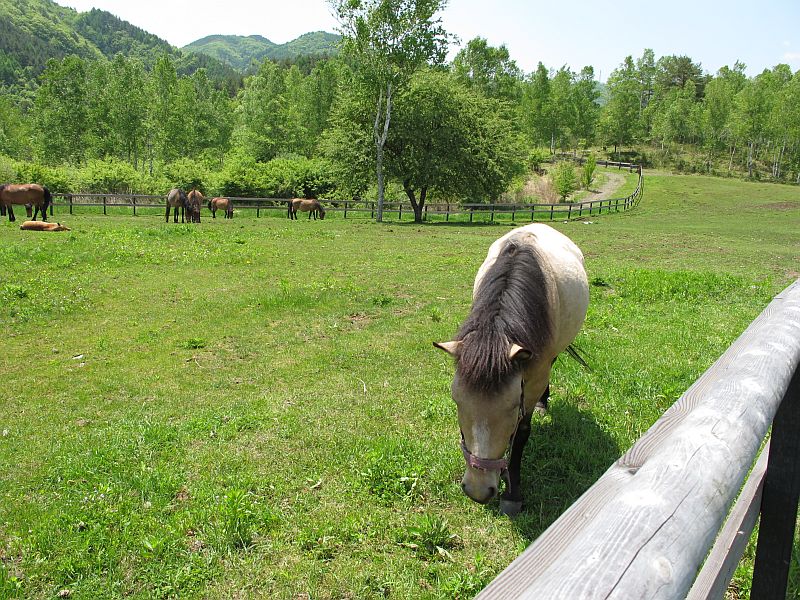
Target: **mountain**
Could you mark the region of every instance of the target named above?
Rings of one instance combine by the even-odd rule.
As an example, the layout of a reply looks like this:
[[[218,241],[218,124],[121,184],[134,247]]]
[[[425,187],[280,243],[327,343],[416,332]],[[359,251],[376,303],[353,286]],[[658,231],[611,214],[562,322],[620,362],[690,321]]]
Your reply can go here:
[[[86,59],[112,58],[119,53],[140,58],[146,66],[151,66],[158,57],[166,53],[174,59],[179,73],[191,73],[202,67],[207,69],[210,79],[233,90],[241,84],[241,76],[227,64],[210,57],[183,52],[161,39],[105,11],[94,9],[88,12],[80,13],[71,8],[61,6],[50,0],[0,0],[0,85],[23,85],[40,74],[50,58],[58,59],[74,54]]]
[[[278,61],[304,56],[335,55],[338,51],[338,46],[341,36],[321,31],[305,34],[285,44],[277,44],[259,35],[244,36],[228,35],[211,35],[195,41],[182,48],[182,50],[203,54],[214,58],[231,66],[241,72],[245,72],[254,61],[260,62],[266,58]]]

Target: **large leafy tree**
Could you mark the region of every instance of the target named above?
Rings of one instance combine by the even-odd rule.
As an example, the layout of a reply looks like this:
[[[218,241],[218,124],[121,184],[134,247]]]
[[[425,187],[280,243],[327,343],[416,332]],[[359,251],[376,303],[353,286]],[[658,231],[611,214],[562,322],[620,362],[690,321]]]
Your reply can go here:
[[[387,175],[400,183],[413,208],[416,221],[421,221],[425,204],[433,192],[440,198],[473,200],[496,199],[507,187],[512,177],[522,171],[523,145],[501,102],[460,84],[450,73],[427,69],[416,74],[405,89],[396,96],[393,124],[385,146]],[[368,94],[352,94],[339,105],[335,121],[336,125],[326,136],[327,156],[339,167],[338,171],[352,173],[360,169],[363,176],[371,144],[369,137],[364,135],[365,109],[369,104]]]
[[[604,140],[613,144],[616,152],[619,146],[632,143],[635,138],[637,119],[641,105],[640,90],[636,70],[631,56],[627,56],[623,63],[611,75],[608,80],[608,100],[601,118],[601,129]]]
[[[352,61],[357,75],[369,91],[375,108],[372,133],[375,150],[375,164],[378,194],[377,220],[382,221],[384,190],[383,156],[391,122],[393,97],[406,83],[416,71],[428,64],[442,64],[445,57],[448,37],[436,15],[446,6],[446,0],[329,0],[341,24],[344,54]]]
[[[514,102],[518,101],[521,90],[520,84],[522,72],[511,57],[505,45],[496,48],[489,45],[486,39],[478,37],[469,41],[465,47],[457,53],[452,64],[452,69],[458,80],[463,83],[479,90],[486,95],[493,98]]]
[[[85,60],[71,54],[62,60],[50,59],[41,77],[41,85],[37,91],[34,106],[34,121],[37,156],[46,163],[55,164],[64,162],[79,163],[85,158],[85,139],[89,126],[87,104],[87,72]]]

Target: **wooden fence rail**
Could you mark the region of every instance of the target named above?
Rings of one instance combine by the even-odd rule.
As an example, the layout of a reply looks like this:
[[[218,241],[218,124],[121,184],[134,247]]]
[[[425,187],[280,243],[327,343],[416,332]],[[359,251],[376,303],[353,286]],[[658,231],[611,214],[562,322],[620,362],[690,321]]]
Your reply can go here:
[[[598,481],[477,596],[482,600],[515,598],[536,599],[632,599],[722,598],[760,510],[761,520],[751,599],[785,598],[800,487],[800,278],[775,298],[730,347]],[[747,475],[772,424],[765,478],[765,457],[759,459],[748,480]]]
[[[542,203],[522,204],[433,203],[423,206],[423,219],[427,220],[430,215],[445,215],[445,221],[449,221],[451,216],[468,215],[470,222],[474,222],[476,216],[493,222],[496,215],[510,214],[513,221],[519,215],[527,220],[567,220],[628,210],[638,203],[644,193],[644,177],[640,166],[629,163],[614,163],[606,161],[598,161],[607,166],[618,166],[640,174],[635,191],[625,197],[567,203],[547,204]],[[165,197],[157,195],[58,193],[54,195],[54,206],[68,208],[71,215],[77,207],[102,207],[105,215],[109,208],[128,207],[136,215],[137,208],[159,208],[165,211]],[[257,198],[231,197],[236,210],[256,210],[256,217],[260,217],[262,212],[282,211],[288,212],[288,200],[284,198]],[[341,212],[344,218],[353,213],[370,213],[370,219],[375,217],[377,202],[369,200],[329,201],[321,199],[325,206],[325,211]],[[398,220],[402,220],[404,214],[413,216],[413,210],[409,202],[386,202],[383,209],[386,216],[396,212]]]

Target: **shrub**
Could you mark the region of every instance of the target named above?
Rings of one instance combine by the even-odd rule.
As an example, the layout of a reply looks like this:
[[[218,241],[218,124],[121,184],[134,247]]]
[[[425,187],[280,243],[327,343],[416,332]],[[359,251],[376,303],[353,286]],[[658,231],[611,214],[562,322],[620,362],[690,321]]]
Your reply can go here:
[[[75,175],[69,167],[50,167],[40,163],[30,162],[21,162],[17,164],[17,183],[38,183],[46,187],[52,192],[70,192],[75,191]]]
[[[592,153],[587,158],[583,166],[581,176],[581,185],[587,190],[594,180],[594,176],[596,168],[596,159]]]
[[[202,164],[187,158],[183,158],[166,165],[164,172],[170,188],[177,187],[187,190],[195,188],[205,193],[208,187],[209,175],[207,169]]]
[[[564,161],[557,163],[551,174],[552,181],[561,201],[565,201],[568,196],[577,188],[577,181],[574,167],[571,162]]]
[[[110,159],[106,160],[91,160],[82,168],[77,171],[77,177],[76,186],[79,191],[90,193],[127,193],[138,192],[141,188],[139,173],[128,163]]]

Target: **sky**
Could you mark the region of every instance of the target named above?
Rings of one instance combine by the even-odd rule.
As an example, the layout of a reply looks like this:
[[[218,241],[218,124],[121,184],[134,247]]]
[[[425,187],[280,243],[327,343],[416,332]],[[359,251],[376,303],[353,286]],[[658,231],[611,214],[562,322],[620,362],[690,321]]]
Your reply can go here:
[[[534,71],[539,62],[554,70],[565,65],[577,72],[586,65],[594,66],[596,77],[602,81],[630,55],[636,60],[646,47],[653,49],[656,57],[675,54],[688,56],[711,75],[723,66],[732,66],[738,60],[746,64],[746,75],[753,76],[780,63],[788,63],[794,71],[800,70],[800,0],[708,0],[669,0],[665,2],[615,3],[584,0],[559,1],[519,0],[450,0],[440,16],[446,30],[460,39],[460,44],[451,45],[450,59],[469,40],[480,35],[492,46],[505,45],[520,68],[527,73]],[[56,0],[59,4],[84,11],[94,8],[105,10],[179,47],[210,34],[260,35],[276,43],[284,43],[308,32],[322,30],[336,33],[338,24],[325,0],[119,0]]]

